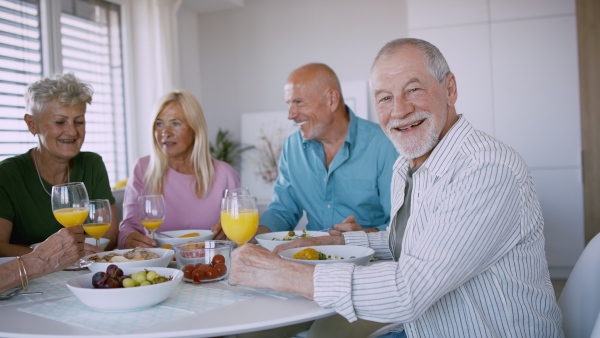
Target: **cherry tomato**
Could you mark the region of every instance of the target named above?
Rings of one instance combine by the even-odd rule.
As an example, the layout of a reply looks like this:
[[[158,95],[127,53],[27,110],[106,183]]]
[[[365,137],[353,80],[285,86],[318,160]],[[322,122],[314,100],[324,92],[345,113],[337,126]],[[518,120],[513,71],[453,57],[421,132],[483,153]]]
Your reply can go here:
[[[224,256],[219,254],[220,255],[215,255],[212,260],[212,265],[214,266],[218,263],[225,264],[225,260]]]
[[[210,268],[210,265],[201,263],[199,263],[195,265],[195,268],[198,269],[205,271],[209,268]]]
[[[183,275],[184,273],[184,278],[188,279],[192,279],[192,273],[195,269],[195,266],[192,264],[188,264],[182,269]]]
[[[192,278],[194,281],[195,282],[199,282],[205,277],[205,273],[204,271],[199,269],[195,269],[192,273]]]
[[[209,267],[205,272],[205,277],[208,279],[214,279],[218,277],[219,277],[219,271],[216,269],[212,267]]]
[[[220,263],[216,263],[214,266],[215,269],[218,270],[219,274],[219,276],[224,276],[227,272],[227,268],[225,264]]]

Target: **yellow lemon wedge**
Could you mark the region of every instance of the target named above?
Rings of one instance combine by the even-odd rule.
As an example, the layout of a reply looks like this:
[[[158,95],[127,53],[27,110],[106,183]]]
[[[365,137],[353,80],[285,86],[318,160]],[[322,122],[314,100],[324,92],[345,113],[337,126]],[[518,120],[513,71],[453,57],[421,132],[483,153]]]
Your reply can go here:
[[[159,248],[168,249],[172,249],[172,245],[170,244],[166,244],[162,246]]]
[[[193,233],[191,233],[180,236],[178,238],[196,237],[200,236],[200,234],[195,232]]]

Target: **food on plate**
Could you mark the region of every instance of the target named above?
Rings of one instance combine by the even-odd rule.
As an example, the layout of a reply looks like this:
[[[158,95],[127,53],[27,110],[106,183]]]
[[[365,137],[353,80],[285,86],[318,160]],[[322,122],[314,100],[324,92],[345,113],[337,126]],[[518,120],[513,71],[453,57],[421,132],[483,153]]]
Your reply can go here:
[[[144,270],[128,275],[124,275],[122,270],[116,265],[112,264],[107,267],[106,272],[96,272],[92,277],[92,284],[94,288],[113,288],[132,287],[149,285],[161,283],[172,280],[172,277],[167,277],[159,275],[154,270]]]
[[[179,236],[178,238],[196,237],[200,236],[200,234],[196,232],[192,232],[194,233],[191,233]]]
[[[121,255],[117,253],[111,252],[101,257],[97,255],[90,256],[88,259],[89,260],[100,263],[112,263],[125,262],[146,260],[155,259],[161,257],[157,254],[138,247]]]
[[[204,264],[200,263],[196,264],[188,264],[184,266],[182,270],[184,274],[184,278],[191,280],[195,282],[199,282],[204,279],[215,279],[219,277],[224,276],[227,272],[227,268],[225,264],[225,257],[219,254],[214,256],[210,264]]]
[[[308,234],[307,234],[305,229],[303,229],[302,232],[302,234],[298,235],[293,231],[289,231],[287,235],[284,236],[281,240],[277,238],[272,238],[272,241],[282,241],[280,240],[286,241],[290,241],[297,238],[310,237],[312,237]]]
[[[159,248],[168,249],[172,249],[172,245],[170,244],[166,244],[162,246]]]
[[[343,260],[344,258],[339,256],[331,255],[327,255],[312,248],[306,248],[294,254],[293,257],[294,259],[307,260]],[[353,256],[349,258],[356,258]]]

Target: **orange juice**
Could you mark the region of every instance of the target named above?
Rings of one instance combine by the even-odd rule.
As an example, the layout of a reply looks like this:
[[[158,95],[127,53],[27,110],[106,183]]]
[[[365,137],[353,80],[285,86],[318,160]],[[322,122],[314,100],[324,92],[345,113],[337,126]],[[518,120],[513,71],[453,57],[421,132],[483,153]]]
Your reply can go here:
[[[151,231],[153,231],[160,227],[164,221],[165,220],[159,219],[149,219],[145,220],[142,220],[141,223],[144,227]]]
[[[223,230],[229,239],[240,245],[244,244],[252,238],[257,231],[259,219],[258,212],[256,209],[239,209],[237,213],[229,212],[225,210],[221,210],[221,223]]]
[[[82,224],[88,216],[89,210],[88,208],[65,208],[63,209],[54,210],[53,213],[55,217],[59,223],[66,227],[77,226]]]
[[[83,227],[86,233],[98,240],[105,234],[106,234],[110,227],[110,223],[93,223],[91,224],[84,224]]]

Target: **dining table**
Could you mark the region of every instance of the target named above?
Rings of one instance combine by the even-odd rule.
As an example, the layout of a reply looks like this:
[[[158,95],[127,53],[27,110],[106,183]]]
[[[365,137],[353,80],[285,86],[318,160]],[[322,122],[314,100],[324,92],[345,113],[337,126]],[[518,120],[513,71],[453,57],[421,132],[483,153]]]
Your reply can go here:
[[[7,300],[0,301],[0,337],[107,337],[114,336],[131,338],[136,337],[217,337],[263,330],[285,326],[318,319],[335,314],[335,310],[321,307],[314,301],[294,294],[228,285],[227,280],[213,283],[192,283],[182,282],[166,300],[149,309],[127,312],[99,312],[87,307],[74,296],[66,285],[68,279],[90,271],[59,271],[30,281],[29,291],[38,291],[43,293],[32,295],[20,295]]]

